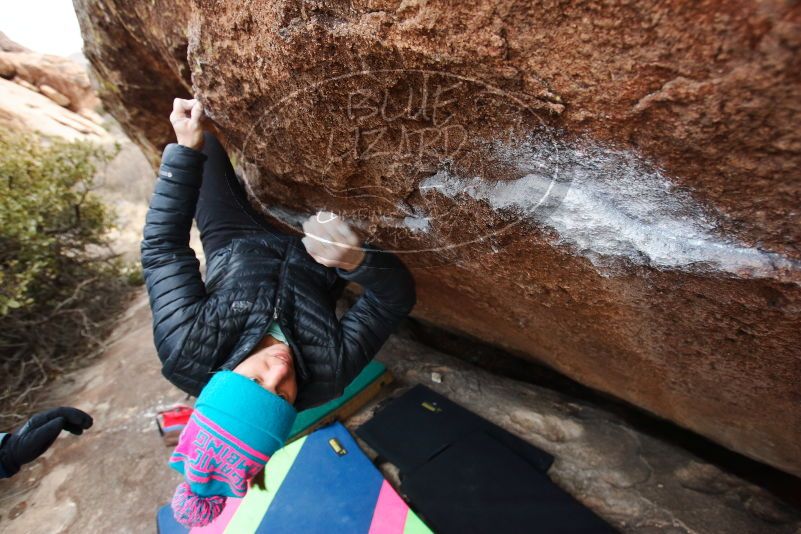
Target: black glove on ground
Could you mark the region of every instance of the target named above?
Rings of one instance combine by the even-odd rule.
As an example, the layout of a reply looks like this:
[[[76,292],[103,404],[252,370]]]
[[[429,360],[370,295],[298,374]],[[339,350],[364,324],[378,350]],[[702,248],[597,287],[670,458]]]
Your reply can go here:
[[[31,462],[45,452],[57,438],[62,429],[77,435],[83,434],[83,430],[90,428],[93,423],[92,417],[79,409],[68,407],[60,407],[38,413],[33,416],[21,427],[5,439],[0,450],[0,463],[9,476],[17,473],[22,465]]]

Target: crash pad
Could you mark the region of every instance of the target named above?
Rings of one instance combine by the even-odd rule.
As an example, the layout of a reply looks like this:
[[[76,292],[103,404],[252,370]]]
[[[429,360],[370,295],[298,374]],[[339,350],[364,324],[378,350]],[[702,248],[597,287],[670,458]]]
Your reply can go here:
[[[308,433],[314,429],[336,420],[344,420],[357,411],[376,395],[384,385],[391,383],[393,377],[384,364],[376,360],[372,360],[345,389],[341,396],[322,405],[299,412],[292,428],[287,442],[290,442]]]
[[[554,483],[544,474],[485,431],[478,431],[461,438],[436,455],[425,464],[402,477],[402,490],[423,515],[435,531],[444,534],[541,532],[551,534],[569,533],[600,534],[615,532],[610,526]]]
[[[547,453],[430,389],[422,385],[416,385],[397,398],[388,400],[372,418],[357,429],[356,434],[367,443],[385,460],[395,465],[403,473],[410,472],[459,439],[477,431],[483,431],[513,451],[540,471],[547,471],[553,462],[553,457]]]
[[[188,529],[175,522],[169,505],[162,507],[157,515],[159,534],[192,534],[302,532],[309,534],[339,532],[374,534],[422,534],[431,532],[381,475],[344,426],[337,422],[302,437],[278,451],[268,463],[263,487],[253,485],[243,499],[230,499],[222,516],[206,527]]]
[[[435,531],[442,534],[528,532],[567,533],[599,533],[615,532],[605,522],[550,480],[546,473],[553,461],[552,456],[422,385],[416,385],[397,398],[386,401],[372,418],[356,430],[357,434],[383,458],[399,468],[402,492]]]

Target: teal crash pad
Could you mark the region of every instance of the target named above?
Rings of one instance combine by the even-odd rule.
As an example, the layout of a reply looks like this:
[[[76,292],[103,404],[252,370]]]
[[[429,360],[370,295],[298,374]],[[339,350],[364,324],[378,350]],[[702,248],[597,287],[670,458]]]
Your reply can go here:
[[[337,418],[343,419],[357,410],[376,394],[381,387],[391,381],[391,376],[384,364],[376,360],[372,360],[350,384],[345,388],[343,395],[319,406],[302,411],[298,414],[287,441],[289,443],[308,433],[314,429]]]

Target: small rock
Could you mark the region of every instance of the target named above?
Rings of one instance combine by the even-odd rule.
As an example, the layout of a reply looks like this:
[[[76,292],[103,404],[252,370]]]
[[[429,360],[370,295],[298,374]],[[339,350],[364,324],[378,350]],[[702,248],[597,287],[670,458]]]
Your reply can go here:
[[[550,415],[542,415],[537,413],[520,410],[515,410],[510,414],[511,421],[541,436],[549,441],[558,443],[575,440],[583,434],[583,429],[581,425],[569,419],[564,419]]]
[[[9,513],[9,518],[14,519],[20,516],[25,510],[27,506],[27,501],[21,501],[12,508]]]
[[[18,76],[15,76],[12,81],[17,84],[24,88],[34,92],[39,93],[39,89],[34,85]]]
[[[102,116],[90,109],[82,109],[78,111],[79,115],[80,115],[98,125],[102,126],[104,122]]]
[[[749,498],[745,503],[745,509],[754,516],[764,521],[775,524],[784,524],[799,520],[799,515],[788,506],[779,501],[775,498],[763,493],[759,493]]]
[[[7,79],[12,79],[16,74],[16,67],[13,63],[8,61],[4,61],[2,57],[0,57],[0,77]]]
[[[52,87],[46,84],[39,85],[40,92],[44,95],[63,107],[68,107],[70,103],[70,99]]]
[[[435,383],[440,384],[438,383],[442,383],[442,377],[441,373],[436,372],[432,372],[431,375],[431,380]]]
[[[723,494],[731,490],[737,484],[734,480],[715,466],[695,461],[692,461],[685,466],[676,470],[675,474],[682,486],[703,493],[713,495],[718,495]]]

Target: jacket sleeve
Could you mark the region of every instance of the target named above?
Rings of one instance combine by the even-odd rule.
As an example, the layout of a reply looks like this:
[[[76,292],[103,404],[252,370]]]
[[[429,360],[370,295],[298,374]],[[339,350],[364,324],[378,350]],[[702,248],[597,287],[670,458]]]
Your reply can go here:
[[[154,342],[166,377],[182,389],[187,390],[187,386],[172,376],[176,367],[185,369],[193,367],[185,360],[183,342],[206,301],[206,292],[199,268],[199,262],[189,244],[190,231],[202,180],[202,171],[206,156],[202,153],[177,144],[170,144],[165,148],[154,193],[147,212],[141,251],[141,261],[153,316]]]
[[[363,287],[363,293],[339,321],[343,346],[343,362],[342,367],[343,389],[352,380],[375,355],[401,321],[410,313],[416,302],[415,284],[410,272],[395,255],[370,247],[361,265],[352,271],[337,269],[337,274],[343,279],[357,283]]]
[[[8,478],[13,475],[11,473],[7,472],[4,467],[2,461],[0,461],[0,479],[4,478]],[[6,433],[0,433],[0,448],[1,450],[8,434]]]

